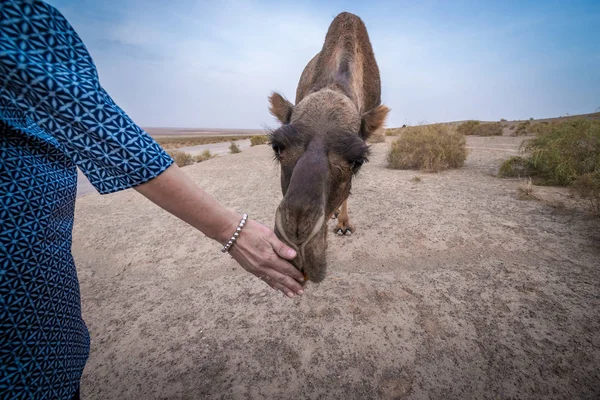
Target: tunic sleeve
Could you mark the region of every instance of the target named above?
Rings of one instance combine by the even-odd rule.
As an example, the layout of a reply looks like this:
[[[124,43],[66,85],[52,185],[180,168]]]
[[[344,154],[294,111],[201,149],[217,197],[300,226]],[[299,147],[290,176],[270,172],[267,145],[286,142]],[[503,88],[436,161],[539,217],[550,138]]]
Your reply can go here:
[[[41,1],[21,1],[18,7],[0,7],[0,112],[8,122],[12,115],[21,115],[25,125],[32,125],[51,137],[51,141],[63,151],[83,172],[98,191],[103,194],[109,193],[139,185],[159,175],[173,163],[171,157],[118,106],[100,85],[96,68],[84,44],[63,16],[56,9]]]

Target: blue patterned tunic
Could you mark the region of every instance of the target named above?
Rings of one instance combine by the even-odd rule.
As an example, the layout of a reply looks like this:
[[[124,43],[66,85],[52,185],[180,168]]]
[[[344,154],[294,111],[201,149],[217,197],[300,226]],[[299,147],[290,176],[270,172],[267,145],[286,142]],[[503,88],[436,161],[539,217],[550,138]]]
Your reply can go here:
[[[117,106],[100,85],[96,69],[83,43],[66,20],[56,9],[39,0],[0,0],[0,399],[27,398],[70,399],[76,390],[89,352],[89,336],[81,315],[79,286],[71,251],[71,243],[78,166],[100,193],[108,193],[135,186],[154,178],[172,164],[171,158]]]

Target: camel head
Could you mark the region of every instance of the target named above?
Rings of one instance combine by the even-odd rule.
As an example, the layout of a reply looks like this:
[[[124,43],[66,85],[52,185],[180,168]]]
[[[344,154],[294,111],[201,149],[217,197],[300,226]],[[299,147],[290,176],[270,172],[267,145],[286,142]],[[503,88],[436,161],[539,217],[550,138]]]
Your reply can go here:
[[[369,147],[366,142],[369,135],[381,127],[389,109],[381,105],[361,114],[349,97],[338,91],[325,88],[306,96],[295,106],[275,92],[270,97],[270,111],[283,125],[271,133],[270,140],[275,158],[281,166],[281,185],[283,197],[276,212],[275,233],[282,240],[297,250],[298,255],[293,263],[310,281],[319,282],[323,280],[326,272],[327,222],[350,193],[353,178],[368,159]]]

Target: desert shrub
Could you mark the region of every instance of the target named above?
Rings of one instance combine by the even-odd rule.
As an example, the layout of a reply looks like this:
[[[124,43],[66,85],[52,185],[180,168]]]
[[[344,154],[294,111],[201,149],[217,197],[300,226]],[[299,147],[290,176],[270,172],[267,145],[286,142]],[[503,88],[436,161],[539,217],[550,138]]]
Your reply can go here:
[[[178,135],[174,136],[159,136],[153,137],[159,145],[160,144],[165,150],[178,149],[182,147],[188,147],[208,144],[225,142],[235,140],[242,140],[247,139],[251,136],[181,136]]]
[[[231,142],[229,149],[231,154],[236,154],[241,152],[241,150],[238,145],[234,142]]]
[[[584,174],[577,178],[573,183],[573,189],[579,194],[581,198],[588,202],[590,208],[595,215],[600,215],[600,170],[596,170],[596,171]]]
[[[546,121],[545,121],[534,124],[532,124],[527,130],[528,134],[542,135],[545,134],[552,132],[553,126],[555,124],[552,124]]]
[[[523,157],[517,156],[513,156],[503,162],[499,168],[498,177],[502,178],[511,177],[521,177],[530,175],[528,171],[527,161]]]
[[[517,125],[512,125],[509,129],[511,130],[515,130],[516,126]]]
[[[393,142],[387,156],[388,167],[394,169],[415,169],[436,172],[451,168],[458,168],[464,165],[467,154],[465,136],[451,126],[438,124],[405,128],[398,139]]]
[[[585,200],[589,202],[592,212],[600,213],[600,121],[578,119],[552,124],[544,125],[544,133],[523,143],[522,147],[523,157],[513,157],[503,163],[500,169],[499,176],[529,175],[536,178],[539,184],[562,186],[569,186]]]
[[[501,117],[500,122],[506,122],[508,121],[504,118],[502,118]]]
[[[515,136],[520,136],[529,134],[528,133],[528,129],[530,125],[530,123],[529,121],[525,121],[518,124],[515,132],[514,133]]]
[[[498,122],[492,123],[482,123],[478,121],[473,120],[469,120],[462,123],[457,127],[457,131],[465,135],[490,136],[502,135],[502,124]]]
[[[167,150],[167,152],[179,167],[181,167],[189,165],[194,163],[194,157],[190,154],[189,153],[178,150]]]
[[[480,121],[470,120],[464,122],[459,125],[458,125],[457,129],[458,133],[460,133],[464,135],[474,135],[475,133],[476,128],[480,125]]]
[[[265,144],[267,143],[269,139],[268,138],[266,135],[259,135],[257,136],[253,136],[250,138],[251,144],[251,146],[253,146]]]
[[[574,120],[552,125],[550,132],[539,136],[524,143],[523,150],[527,157],[528,163],[535,175],[542,179],[545,184],[563,186],[571,185],[577,179],[586,174],[600,172],[600,121],[578,120]]]
[[[528,135],[543,135],[552,132],[553,128],[557,123],[551,123],[547,121],[538,122],[533,124],[529,121],[525,121],[518,124],[516,131],[514,133],[515,136]]]
[[[194,161],[196,162],[200,162],[208,160],[215,157],[210,151],[209,149],[205,150],[201,153],[195,156]]]
[[[482,123],[475,127],[473,135],[484,136],[495,136],[502,135],[503,131],[502,125],[499,123]]]

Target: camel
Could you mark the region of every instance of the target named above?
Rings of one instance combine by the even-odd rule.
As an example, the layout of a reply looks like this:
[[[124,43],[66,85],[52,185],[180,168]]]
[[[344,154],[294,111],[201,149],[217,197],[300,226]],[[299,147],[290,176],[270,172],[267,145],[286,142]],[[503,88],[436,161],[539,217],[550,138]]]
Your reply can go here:
[[[344,12],[335,17],[328,30],[322,49],[306,66],[299,80],[294,104],[274,91],[269,98],[270,111],[283,125],[270,133],[270,142],[281,170],[281,185],[283,198],[277,209],[275,217],[275,232],[278,237],[297,251],[297,256],[293,263],[304,275],[306,279],[318,283],[326,277],[327,222],[336,210],[340,209],[335,232],[346,236],[355,232],[355,227],[350,221],[348,213],[348,200],[353,178],[368,159],[370,149],[366,142],[370,135],[383,126],[389,109],[381,103],[381,88],[379,71],[365,25],[358,16]]]

